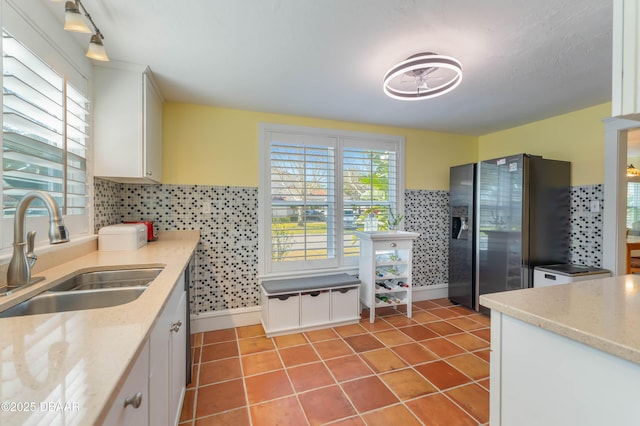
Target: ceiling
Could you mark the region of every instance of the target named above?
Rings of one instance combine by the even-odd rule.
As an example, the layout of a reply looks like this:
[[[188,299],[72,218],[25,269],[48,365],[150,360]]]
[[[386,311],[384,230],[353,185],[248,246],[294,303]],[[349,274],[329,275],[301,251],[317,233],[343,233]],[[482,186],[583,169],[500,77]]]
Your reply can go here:
[[[250,0],[191,0],[186,3],[166,0],[82,0],[105,37],[104,44],[111,59],[150,65],[165,97],[169,101],[467,134],[481,135],[583,108],[611,100],[611,56],[612,0]],[[394,100],[382,93],[382,78],[389,68],[410,55],[427,51],[455,57],[462,63],[464,76],[460,87],[438,98],[410,102]],[[64,4],[41,0],[62,23]],[[88,35],[73,35],[85,48]]]

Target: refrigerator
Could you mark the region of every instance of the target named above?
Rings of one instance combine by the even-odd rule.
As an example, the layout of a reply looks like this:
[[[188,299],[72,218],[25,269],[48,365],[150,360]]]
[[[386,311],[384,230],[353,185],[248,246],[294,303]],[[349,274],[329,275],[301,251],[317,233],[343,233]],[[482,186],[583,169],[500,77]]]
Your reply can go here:
[[[452,167],[450,171],[449,276],[449,299],[453,302],[481,312],[488,312],[478,301],[479,295],[532,287],[534,267],[542,265],[569,263],[570,191],[570,163],[527,154],[521,154]]]

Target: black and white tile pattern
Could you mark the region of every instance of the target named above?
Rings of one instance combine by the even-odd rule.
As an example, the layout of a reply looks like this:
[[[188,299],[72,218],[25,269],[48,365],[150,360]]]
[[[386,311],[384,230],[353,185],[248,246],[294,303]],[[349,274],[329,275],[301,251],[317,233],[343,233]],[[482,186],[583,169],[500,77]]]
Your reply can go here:
[[[597,267],[601,267],[602,259],[603,227],[603,214],[604,202],[603,184],[594,185],[576,186],[571,188],[570,205],[571,212],[570,233],[570,263]],[[598,202],[598,211],[592,211],[590,204],[593,201]]]
[[[94,183],[96,207],[95,212],[95,230],[126,220],[153,220],[159,230],[175,230],[198,229],[202,236],[196,255],[196,273],[190,289],[192,312],[199,313],[260,305],[260,296],[257,275],[258,252],[257,199],[258,188],[248,187],[185,185],[149,185],[119,184],[96,178]],[[428,286],[448,283],[448,244],[449,196],[447,191],[419,190],[406,190],[405,195],[405,229],[422,234],[414,243],[413,281],[416,286]],[[602,255],[602,185],[572,187],[571,194],[571,263],[600,266]],[[600,212],[591,212],[589,203],[594,200],[599,200]],[[208,202],[211,212],[203,213],[203,206]]]
[[[425,286],[448,283],[448,240],[447,236],[449,220],[449,195],[447,191],[405,190],[405,230],[421,234],[414,242],[413,248],[412,283],[416,286]]]

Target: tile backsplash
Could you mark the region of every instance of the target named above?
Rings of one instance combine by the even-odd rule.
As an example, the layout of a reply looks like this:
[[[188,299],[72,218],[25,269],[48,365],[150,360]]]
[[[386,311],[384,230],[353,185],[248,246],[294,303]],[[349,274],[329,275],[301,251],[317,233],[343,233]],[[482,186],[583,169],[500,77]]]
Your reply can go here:
[[[598,267],[602,267],[603,222],[604,196],[603,184],[595,185],[575,186],[571,188],[570,203],[570,263],[579,264]],[[591,206],[591,202],[597,202],[597,211],[592,211]]]
[[[121,184],[95,178],[95,232],[104,226],[131,220],[154,220],[158,230],[200,229],[201,236],[196,255],[196,272],[191,291],[192,313],[199,313],[260,305],[257,275],[258,253],[257,188],[249,187],[186,185],[149,185]],[[418,286],[446,284],[448,275],[448,243],[449,197],[447,191],[407,190],[405,194],[405,229],[422,234],[414,243],[413,282]],[[571,262],[600,267],[602,255],[602,185],[573,187],[571,191]],[[589,208],[592,200],[599,200],[600,212],[591,212]],[[211,213],[203,213],[204,203],[209,203]]]

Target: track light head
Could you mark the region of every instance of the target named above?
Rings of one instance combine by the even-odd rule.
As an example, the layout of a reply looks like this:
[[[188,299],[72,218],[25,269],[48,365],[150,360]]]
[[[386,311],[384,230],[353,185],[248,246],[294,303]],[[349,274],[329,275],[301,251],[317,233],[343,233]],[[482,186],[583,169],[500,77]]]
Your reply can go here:
[[[92,35],[90,42],[86,55],[89,58],[101,61],[109,61],[106,51],[102,42],[102,37],[99,31]]]
[[[84,21],[77,1],[66,1],[65,6],[65,18],[64,29],[68,31],[84,33],[88,34],[92,32],[91,31]]]

